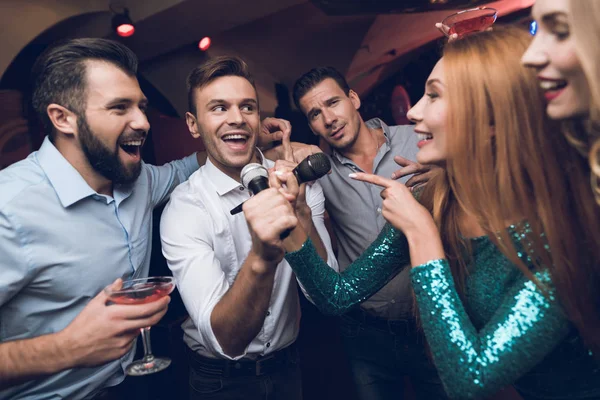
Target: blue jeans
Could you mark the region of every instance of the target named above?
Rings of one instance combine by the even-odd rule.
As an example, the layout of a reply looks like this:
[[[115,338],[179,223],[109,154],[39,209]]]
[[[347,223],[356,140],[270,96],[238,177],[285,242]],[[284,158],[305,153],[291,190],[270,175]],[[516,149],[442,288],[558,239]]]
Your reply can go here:
[[[189,381],[190,391],[189,400],[196,400],[210,399],[231,400],[302,400],[302,387],[301,374],[296,351],[275,368],[266,373],[258,375],[228,376],[218,368],[214,368],[208,363],[202,361],[199,356],[195,355],[188,349],[190,357],[190,372]]]
[[[409,378],[417,399],[431,400],[442,399],[447,399],[444,389],[433,364],[427,354],[424,337],[418,330],[413,319],[390,321],[370,315],[361,309],[352,311],[341,318],[340,328],[343,342],[348,356],[357,391],[357,397],[361,400],[402,400],[405,390],[405,375]]]

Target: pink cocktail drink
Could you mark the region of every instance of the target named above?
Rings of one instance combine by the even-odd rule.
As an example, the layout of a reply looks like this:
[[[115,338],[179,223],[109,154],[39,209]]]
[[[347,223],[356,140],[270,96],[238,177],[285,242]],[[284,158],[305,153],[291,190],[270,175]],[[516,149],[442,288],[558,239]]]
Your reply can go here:
[[[173,277],[150,277],[124,281],[119,289],[108,287],[104,290],[108,295],[111,302],[115,304],[124,305],[139,305],[154,302],[170,294],[173,290],[175,286]],[[162,358],[155,357],[152,353],[150,342],[150,327],[141,328],[141,331],[145,353],[142,359],[133,361],[126,369],[126,374],[134,376],[138,376],[150,374],[161,371],[168,367],[172,361],[168,358],[160,357]]]
[[[455,33],[460,38],[468,34],[484,31],[493,25],[497,17],[497,10],[492,8],[480,7],[458,12],[445,18],[442,22],[443,29],[447,36],[451,36]]]
[[[127,305],[128,304],[141,304],[150,303],[168,295],[172,292],[174,285],[173,283],[163,284],[165,283],[141,283],[135,285],[130,289],[119,291],[111,295],[110,298],[114,303]]]

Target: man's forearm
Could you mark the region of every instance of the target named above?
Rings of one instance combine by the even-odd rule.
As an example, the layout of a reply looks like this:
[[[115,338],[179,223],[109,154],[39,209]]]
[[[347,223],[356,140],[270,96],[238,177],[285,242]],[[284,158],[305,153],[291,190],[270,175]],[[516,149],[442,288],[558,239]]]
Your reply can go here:
[[[231,357],[240,355],[261,330],[270,302],[276,268],[272,265],[267,265],[257,256],[251,252],[241,268],[233,284],[212,311],[211,318],[211,325],[214,333],[225,354]]]
[[[50,334],[31,339],[18,340],[7,342],[0,344],[0,391],[19,384],[24,382],[53,374],[74,367],[75,362],[70,353],[66,348],[67,343],[64,343],[59,334]]]

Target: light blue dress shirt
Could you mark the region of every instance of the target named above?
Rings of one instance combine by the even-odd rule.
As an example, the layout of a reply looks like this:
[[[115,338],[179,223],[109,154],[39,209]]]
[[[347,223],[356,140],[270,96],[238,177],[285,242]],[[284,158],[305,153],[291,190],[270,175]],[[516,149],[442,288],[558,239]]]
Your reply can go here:
[[[90,300],[118,277],[129,276],[143,277],[148,275],[150,260],[153,208],[165,201],[176,186],[187,179],[198,167],[195,155],[159,167],[143,164],[141,175],[133,185],[115,185],[112,197],[96,193],[46,137],[39,151],[0,172],[0,342],[30,338],[61,331],[77,316]],[[120,383],[124,378],[124,367],[133,359],[133,351],[120,359],[99,367],[71,369],[0,392],[0,399],[82,399],[92,396],[100,389]]]

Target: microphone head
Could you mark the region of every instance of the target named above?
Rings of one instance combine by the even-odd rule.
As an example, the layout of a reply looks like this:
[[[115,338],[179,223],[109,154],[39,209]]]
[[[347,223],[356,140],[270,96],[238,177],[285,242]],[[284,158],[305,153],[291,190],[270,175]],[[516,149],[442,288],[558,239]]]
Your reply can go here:
[[[317,153],[309,156],[297,165],[295,169],[296,170],[296,174],[300,182],[309,182],[317,179],[323,176],[329,172],[331,168],[331,164],[328,156],[324,153]]]
[[[265,177],[268,181],[268,173],[267,169],[260,164],[256,163],[251,163],[244,166],[240,174],[240,178],[242,182],[242,184],[245,188],[250,190],[249,185],[251,181],[258,177]]]

